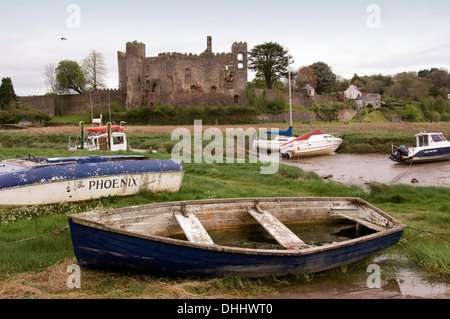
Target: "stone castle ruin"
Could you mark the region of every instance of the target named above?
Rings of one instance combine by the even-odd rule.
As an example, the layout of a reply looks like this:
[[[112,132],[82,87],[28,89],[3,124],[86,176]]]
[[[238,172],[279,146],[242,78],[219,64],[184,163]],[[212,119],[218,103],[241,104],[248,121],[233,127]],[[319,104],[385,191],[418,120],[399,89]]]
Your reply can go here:
[[[139,106],[152,106],[159,103],[163,105],[246,105],[245,89],[247,82],[247,42],[236,42],[232,44],[231,52],[225,53],[212,53],[212,36],[207,36],[207,49],[199,55],[188,53],[161,53],[154,57],[146,57],[145,44],[136,41],[126,43],[126,52],[118,51],[119,81],[119,91],[126,92],[126,98],[125,105],[127,109]]]
[[[207,49],[199,55],[188,53],[161,53],[154,57],[146,57],[145,44],[136,41],[126,43],[126,52],[118,52],[119,89],[95,90],[89,93],[83,94],[32,96],[18,98],[21,103],[26,103],[32,107],[50,116],[57,114],[87,114],[91,112],[91,105],[94,112],[108,112],[111,100],[129,109],[141,106],[152,106],[158,104],[175,106],[180,105],[198,105],[202,106],[217,105],[246,105],[246,99],[245,90],[247,82],[247,42],[236,42],[232,44],[231,52],[225,53],[212,53],[212,36],[207,36]]]

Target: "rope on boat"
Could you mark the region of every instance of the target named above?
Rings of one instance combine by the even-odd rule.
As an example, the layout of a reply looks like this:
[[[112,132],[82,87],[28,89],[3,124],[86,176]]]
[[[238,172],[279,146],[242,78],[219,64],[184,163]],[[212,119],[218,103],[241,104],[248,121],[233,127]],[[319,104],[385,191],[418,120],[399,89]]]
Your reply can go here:
[[[435,235],[444,240],[450,242],[450,238],[450,234],[440,233],[435,232],[427,230],[425,230],[409,226],[406,227],[415,230],[419,231],[413,235],[410,236],[404,239],[409,239],[421,233],[429,233]],[[449,237],[449,238],[445,238],[445,236]]]
[[[55,237],[60,234],[64,232],[69,231],[69,226],[67,226],[63,228],[58,230],[53,231],[49,233],[39,235],[28,238],[23,239],[18,241],[6,243],[4,244],[0,244],[0,247],[7,246],[20,243],[27,241],[36,239],[42,237],[50,235],[54,235]]]

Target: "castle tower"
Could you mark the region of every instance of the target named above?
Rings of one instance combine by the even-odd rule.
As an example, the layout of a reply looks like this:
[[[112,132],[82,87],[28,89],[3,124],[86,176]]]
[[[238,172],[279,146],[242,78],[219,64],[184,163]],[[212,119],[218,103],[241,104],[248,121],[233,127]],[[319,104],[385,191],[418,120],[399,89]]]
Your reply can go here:
[[[245,42],[234,42],[231,49],[232,53],[236,60],[237,69],[236,70],[236,80],[235,87],[240,89],[236,93],[235,98],[235,102],[238,103],[237,94],[239,97],[239,103],[243,103],[246,98],[245,93],[245,88],[247,84],[248,78],[248,64],[247,43]]]
[[[142,94],[143,72],[143,60],[145,57],[145,44],[135,41],[126,43],[126,53],[118,51],[119,79],[119,89],[127,91],[126,106],[127,108],[138,105],[138,106],[142,104]]]

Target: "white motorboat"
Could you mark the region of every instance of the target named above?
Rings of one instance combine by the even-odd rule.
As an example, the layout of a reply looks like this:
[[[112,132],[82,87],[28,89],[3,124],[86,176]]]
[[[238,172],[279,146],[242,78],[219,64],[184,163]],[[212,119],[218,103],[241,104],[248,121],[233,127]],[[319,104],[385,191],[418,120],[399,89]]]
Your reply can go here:
[[[277,152],[280,150],[280,146],[296,138],[296,137],[292,136],[292,126],[286,131],[278,132],[277,135],[272,134],[272,132],[267,131],[265,135],[260,137],[259,139],[254,139],[252,145],[253,149],[259,151],[263,150],[271,152]]]
[[[404,164],[430,162],[446,160],[450,160],[450,142],[446,139],[442,133],[430,133],[422,132],[415,135],[416,139],[416,147],[409,147],[402,145],[397,148],[396,152],[389,157],[392,161]]]
[[[314,130],[290,141],[280,146],[280,154],[285,158],[289,159],[295,157],[306,157],[323,155],[327,155],[335,151],[341,144],[343,140],[339,137],[329,134],[327,134],[319,130]]]

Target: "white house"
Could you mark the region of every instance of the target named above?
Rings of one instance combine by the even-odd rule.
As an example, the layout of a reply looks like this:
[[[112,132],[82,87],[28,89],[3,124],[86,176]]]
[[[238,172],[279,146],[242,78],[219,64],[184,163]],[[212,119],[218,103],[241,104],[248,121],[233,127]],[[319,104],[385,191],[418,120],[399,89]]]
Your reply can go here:
[[[314,96],[315,92],[315,89],[311,86],[308,84],[304,87],[303,86],[303,90],[306,90],[308,96]]]
[[[344,97],[350,99],[355,99],[359,96],[362,96],[362,92],[355,86],[354,85],[350,85],[346,91],[344,91]]]

